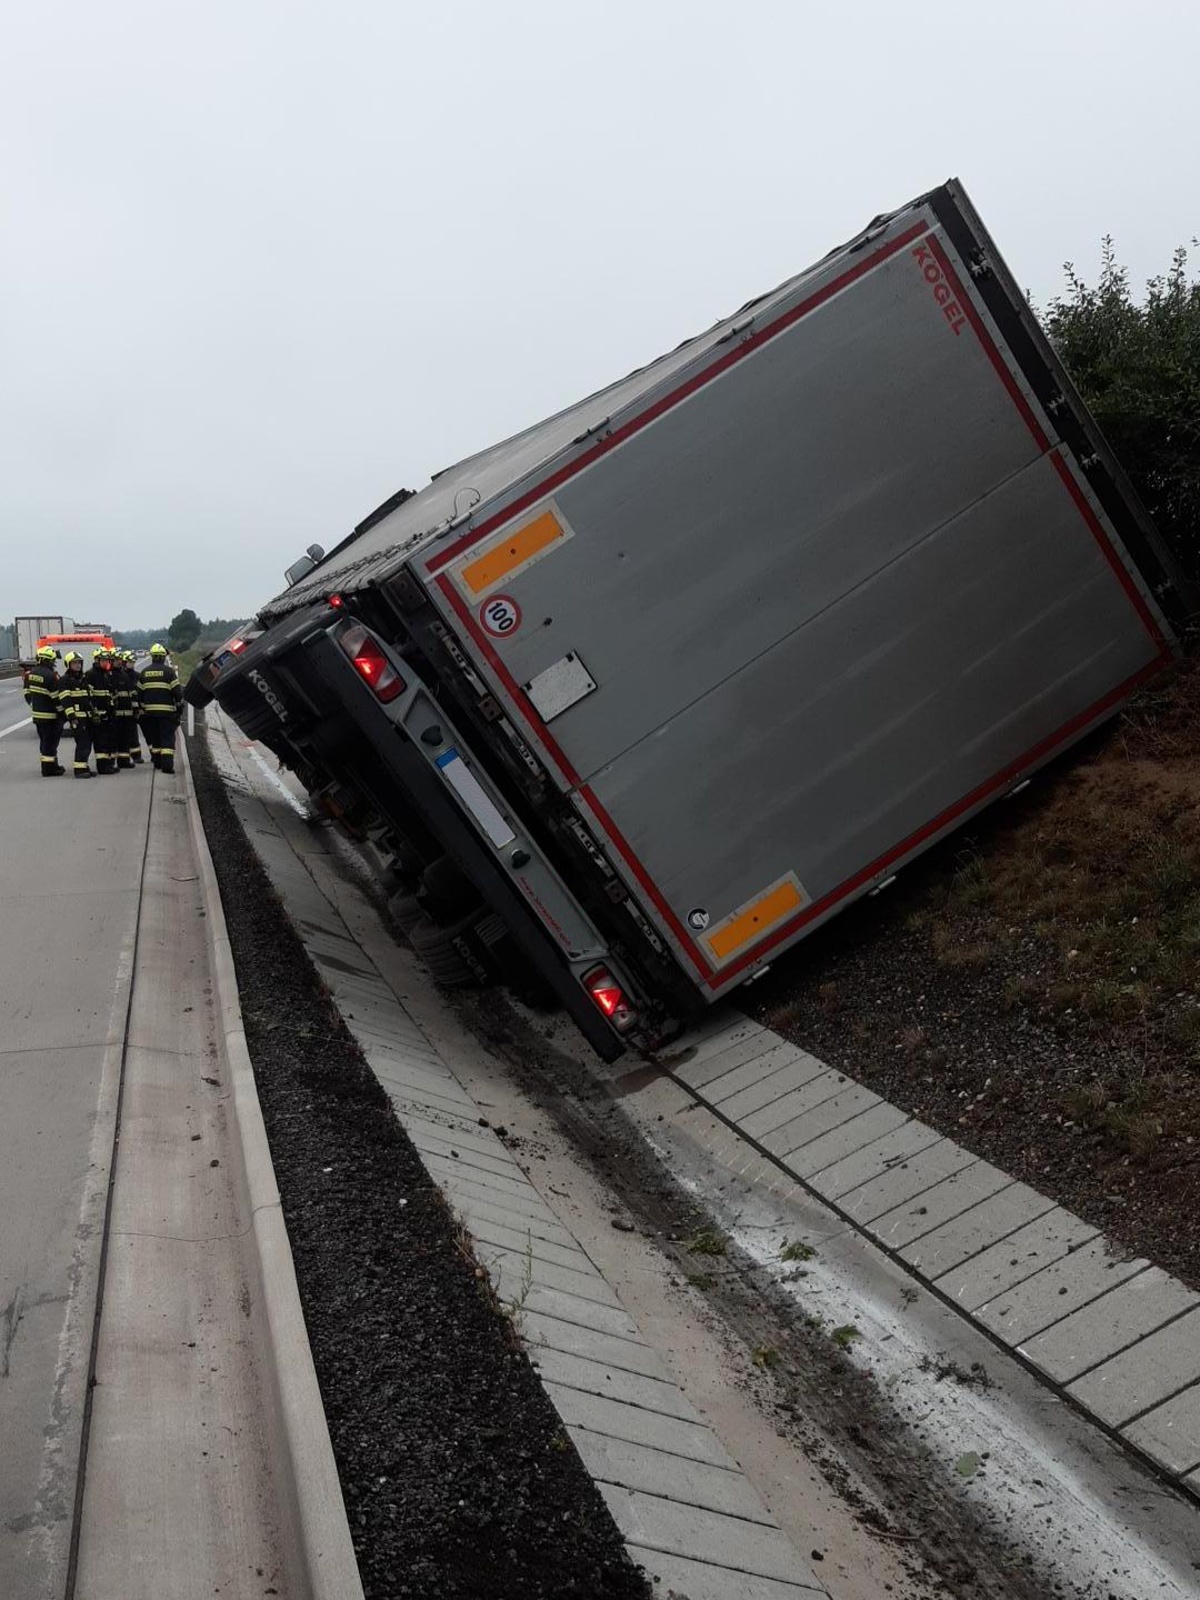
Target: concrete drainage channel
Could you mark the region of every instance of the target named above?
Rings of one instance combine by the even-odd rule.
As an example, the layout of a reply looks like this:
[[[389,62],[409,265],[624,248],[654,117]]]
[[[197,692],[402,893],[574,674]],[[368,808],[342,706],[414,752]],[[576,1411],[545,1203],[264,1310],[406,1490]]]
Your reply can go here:
[[[826,1069],[753,1025],[726,1019],[676,1053],[668,1076],[624,1063],[609,1072],[581,1053],[568,1030],[511,1012],[509,1056],[538,1052],[605,1085],[671,1172],[697,1199],[813,1339],[834,1341],[934,1477],[941,1507],[961,1508],[962,1538],[991,1544],[993,1570],[1012,1560],[1010,1583],[959,1566],[963,1594],[1193,1597],[1200,1592],[1195,1505],[1159,1485],[999,1347],[984,1315],[966,1319],[950,1304],[989,1305],[1012,1324],[1012,1345],[1026,1339],[1044,1290],[1064,1307],[1059,1326],[1149,1269],[1138,1263],[1106,1266],[1098,1242],[982,1164],[929,1150],[890,1108],[840,1079],[804,1105],[797,1099]],[[777,1431],[722,1413],[741,1354],[728,1340],[706,1383],[664,1356],[666,1312],[639,1307],[600,1196],[602,1238],[574,1202],[531,1180],[510,1146],[479,1121],[549,1127],[429,990],[338,861],[296,816],[297,798],[235,731],[219,725],[211,743],[239,813],[317,964],[430,1169],[466,1218],[503,1298],[518,1306],[535,1364],[637,1558],[669,1588],[689,1596],[925,1594],[919,1535],[888,1526],[879,1540],[831,1507],[826,1484],[780,1460]],[[810,1175],[840,1164],[842,1184],[830,1203],[779,1160],[768,1139],[787,1126],[785,1153],[808,1146]],[[888,1487],[867,1471],[869,1522],[883,1526]],[[769,1406],[773,1346],[761,1345],[752,1385]],[[838,1200],[875,1185],[887,1205],[859,1213]],[[849,1184],[850,1164],[874,1143],[879,1164]],[[776,1105],[782,1120],[755,1123],[754,1145],[736,1125]],[[793,1145],[797,1119],[824,1108],[820,1127]],[[930,1279],[962,1280],[962,1295],[915,1279],[923,1263]],[[1097,1370],[1116,1348],[1094,1344]]]
[[[73,1554],[65,1592],[82,1600],[192,1600],[197,1594],[286,1595],[291,1600],[354,1600],[362,1595],[252,1074],[246,1052],[221,909],[185,768],[173,778],[153,776],[126,1011],[112,1043],[122,1062],[111,1188],[104,1223],[103,1290],[97,1313]],[[101,1178],[109,1164],[97,1145]]]

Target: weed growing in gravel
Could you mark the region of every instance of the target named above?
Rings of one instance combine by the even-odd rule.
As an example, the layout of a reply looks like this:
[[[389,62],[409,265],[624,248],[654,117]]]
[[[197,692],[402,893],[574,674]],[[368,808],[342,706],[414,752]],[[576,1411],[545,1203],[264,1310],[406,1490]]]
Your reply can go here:
[[[1168,1026],[1168,1032],[1171,1038],[1183,1047],[1191,1063],[1200,1067],[1200,1005],[1194,1002],[1186,1009],[1182,1010],[1170,1019]]]
[[[1152,1106],[1162,1090],[1165,1094],[1174,1087],[1168,1075],[1158,1075],[1154,1078],[1140,1077],[1116,1083],[1096,1080],[1069,1088],[1060,1099],[1061,1107],[1070,1120],[1090,1132],[1101,1134],[1120,1150],[1136,1159],[1143,1160],[1152,1152],[1163,1133],[1162,1119],[1153,1112]]]
[[[924,1373],[932,1374],[938,1382],[950,1379],[962,1387],[971,1387],[987,1390],[995,1385],[981,1362],[973,1362],[968,1369],[940,1353],[935,1357],[926,1355],[921,1358],[919,1369]]]
[[[524,1345],[523,1310],[532,1288],[532,1235],[528,1234],[523,1267],[521,1285],[516,1294],[507,1302],[501,1300],[496,1290],[493,1275],[478,1258],[474,1238],[464,1222],[456,1216],[453,1236],[456,1250],[472,1271],[480,1296],[505,1326],[515,1348]]]
[[[788,1002],[771,1009],[764,1019],[769,1027],[785,1033],[789,1025],[801,1023],[805,1017],[807,1008],[802,1002]]]
[[[964,971],[982,971],[989,963],[991,952],[989,945],[980,939],[965,938],[953,927],[938,926],[933,929],[930,942],[936,960],[944,967]]]
[[[763,1370],[771,1370],[777,1368],[781,1361],[780,1353],[774,1346],[761,1345],[754,1348],[751,1354],[752,1365]]]
[[[854,1323],[837,1326],[831,1331],[830,1336],[834,1343],[844,1350],[849,1349],[854,1342],[862,1337],[861,1331]]]
[[[952,898],[962,907],[979,908],[987,905],[992,893],[987,864],[971,845],[958,856],[951,887]]]
[[[844,1009],[847,1003],[836,982],[832,981],[827,981],[820,984],[817,991],[819,1004],[822,1011],[828,1015],[835,1015]]]
[[[813,1247],[802,1241],[785,1241],[780,1251],[780,1259],[786,1262],[807,1262],[815,1258],[817,1252]]]
[[[524,1310],[533,1287],[533,1263],[532,1236],[531,1231],[527,1235],[527,1244],[523,1253],[523,1261],[521,1282],[516,1294],[502,1304],[502,1313],[509,1320],[517,1340],[524,1341]]]
[[[688,1253],[713,1257],[724,1257],[727,1250],[727,1239],[716,1230],[702,1230],[686,1241],[684,1246]]]
[[[687,1275],[686,1282],[693,1288],[701,1292],[709,1291],[717,1284],[714,1274],[701,1272]]]

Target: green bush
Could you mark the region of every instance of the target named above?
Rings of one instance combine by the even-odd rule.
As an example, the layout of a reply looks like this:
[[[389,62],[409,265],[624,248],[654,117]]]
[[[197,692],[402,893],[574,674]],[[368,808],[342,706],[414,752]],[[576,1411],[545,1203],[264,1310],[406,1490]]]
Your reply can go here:
[[[1189,281],[1187,248],[1177,248],[1167,273],[1148,281],[1143,299],[1134,298],[1126,269],[1118,263],[1112,238],[1104,238],[1099,283],[1089,287],[1068,262],[1066,293],[1052,302],[1044,321],[1050,338],[1177,560],[1192,579],[1200,579],[1200,281]]]

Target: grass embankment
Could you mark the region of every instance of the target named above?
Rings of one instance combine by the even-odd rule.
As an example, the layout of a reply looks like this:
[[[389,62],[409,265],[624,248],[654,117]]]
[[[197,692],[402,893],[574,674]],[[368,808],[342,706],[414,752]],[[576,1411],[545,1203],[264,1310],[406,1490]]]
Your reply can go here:
[[[983,968],[999,957],[1014,958],[1035,942],[1045,958],[1032,970],[1014,972],[1004,983],[1003,1000],[1012,1011],[1028,1009],[1098,1043],[1124,1045],[1126,1069],[1066,1089],[1060,1110],[1134,1154],[1146,1154],[1165,1130],[1162,1123],[1177,1095],[1200,1102],[1200,663],[1194,660],[1171,681],[1144,694],[1087,758],[1054,773],[1015,823],[965,847],[955,870],[911,914],[911,925],[927,931],[935,960],[948,967]],[[1200,1103],[1190,1113],[1200,1123]]]
[[[171,651],[171,658],[175,665],[180,682],[185,684],[199,661],[212,647],[208,644],[187,650],[177,651]]]
[[[1200,660],[1192,660],[1169,680],[1151,687],[1119,719],[1040,774],[1020,797],[998,804],[904,873],[887,896],[852,908],[793,952],[752,993],[755,1014],[900,1106],[1200,1285]]]

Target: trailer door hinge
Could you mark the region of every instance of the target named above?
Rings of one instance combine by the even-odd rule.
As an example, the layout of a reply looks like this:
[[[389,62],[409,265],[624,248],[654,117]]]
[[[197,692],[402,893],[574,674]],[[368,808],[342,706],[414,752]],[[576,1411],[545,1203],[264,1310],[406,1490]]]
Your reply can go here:
[[[608,430],[611,422],[611,416],[606,416],[598,422],[585,430],[572,440],[572,444],[582,444],[592,437]]]
[[[717,340],[717,344],[724,344],[749,334],[757,321],[754,315],[732,325],[728,331]]]
[[[992,273],[993,267],[985,251],[981,249],[975,249],[968,262],[968,267],[972,277],[978,280]]]

